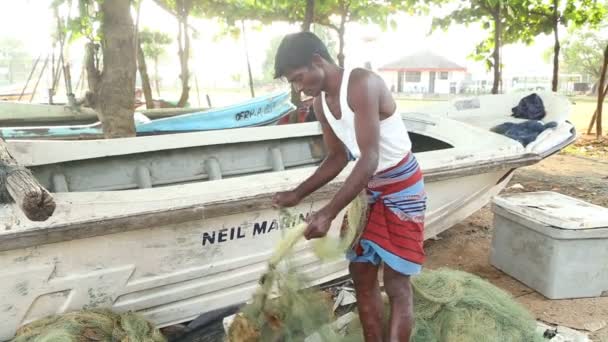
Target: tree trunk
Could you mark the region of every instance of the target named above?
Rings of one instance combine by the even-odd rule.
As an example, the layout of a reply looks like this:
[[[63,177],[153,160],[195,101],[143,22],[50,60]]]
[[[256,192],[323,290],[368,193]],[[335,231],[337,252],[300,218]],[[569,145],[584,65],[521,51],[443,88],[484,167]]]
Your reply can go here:
[[[501,36],[502,32],[501,13],[501,7],[500,0],[495,9],[496,10],[493,16],[495,26],[494,39],[495,46],[493,54],[494,66],[494,77],[492,90],[492,94],[498,94],[501,80],[501,65],[500,58]]]
[[[137,65],[142,85],[142,88],[147,109],[154,108],[152,93],[149,76],[147,70],[147,66],[139,35],[139,24],[140,20],[141,8],[142,1],[138,1],[136,5],[136,18],[134,34],[135,38]]]
[[[559,14],[558,10],[559,0],[553,0],[553,7],[554,5],[553,14],[553,19],[554,41],[554,49],[553,68],[552,91],[557,92],[558,91],[559,71],[559,55],[560,51],[559,32],[558,33],[559,25]]]
[[[602,135],[603,131],[602,130],[602,114],[603,104],[605,96],[605,92],[601,91],[598,95],[596,115],[595,117],[596,123],[596,137],[599,139]],[[604,51],[602,70],[598,87],[600,89],[604,89],[605,83],[606,72],[608,67],[608,44]]]
[[[341,18],[340,25],[338,30],[339,40],[339,52],[337,57],[338,59],[338,65],[343,68],[345,64],[345,57],[344,53],[345,41],[345,29],[346,17],[346,13],[342,13]]]
[[[69,61],[65,61],[64,54],[64,47],[66,39],[66,35],[64,32],[64,26],[61,18],[58,12],[58,8],[54,6],[54,14],[57,21],[57,34],[60,41],[60,64],[63,72],[66,91],[67,100],[70,107],[75,107],[75,96],[72,89],[72,84],[70,70],[70,65]],[[68,13],[67,19],[69,23],[70,18],[70,14]]]
[[[190,88],[189,85],[189,71],[188,67],[189,53],[189,44],[190,46],[188,30],[188,18],[190,6],[190,0],[180,0],[176,2],[178,5],[179,25],[178,40],[179,54],[181,69],[181,73],[180,78],[182,82],[182,92],[177,105],[179,107],[185,107],[188,101]]]
[[[94,94],[95,98],[95,109],[99,114],[103,127],[104,137],[109,138],[135,136],[135,127],[133,118],[134,106],[134,95],[136,68],[134,26],[130,11],[130,0],[104,0],[101,4],[103,38],[102,42],[103,62],[103,70],[100,75]]]
[[[155,85],[157,91],[157,95],[159,99],[161,97],[160,92],[160,82],[159,78],[158,61],[158,57],[157,55],[154,59]]]
[[[589,124],[588,127],[587,134],[591,134],[591,132],[595,124],[597,116],[597,107],[596,105],[596,109],[593,114]],[[608,85],[604,88],[603,93],[602,97],[603,96],[605,100],[605,98],[608,94]]]
[[[87,76],[87,80],[89,91],[94,94],[98,91],[101,74],[99,70],[99,64],[97,58],[97,51],[99,46],[95,43],[91,41],[86,44],[85,49],[85,65]],[[93,108],[94,103],[88,104]]]
[[[307,0],[305,12],[305,17],[302,26],[302,31],[306,32],[310,32],[310,27],[314,19],[314,4],[315,0]]]
[[[243,39],[244,44],[246,61],[248,73],[249,83],[251,95],[252,99],[253,98],[255,97],[254,84],[252,75],[250,62],[248,53],[248,49],[247,42],[245,25],[244,20],[241,20],[242,27]]]
[[[302,32],[310,32],[311,25],[314,20],[314,8],[315,0],[307,0],[306,3],[305,16],[304,20],[302,24]],[[298,115],[298,111],[302,104],[300,93],[296,91],[292,85],[291,90],[291,100],[292,104],[297,108],[289,114],[289,122],[293,123],[297,122]]]
[[[587,134],[591,134],[591,132],[594,126],[595,126],[597,115],[597,107],[596,105],[596,109],[593,114],[589,124],[588,127]],[[603,94],[604,95],[602,95],[604,99],[608,94],[608,84],[604,89]]]
[[[66,92],[68,103],[69,106],[73,108],[76,104],[75,94],[74,93],[72,87],[72,82],[69,63],[66,63],[63,67],[64,78],[65,82]]]
[[[151,88],[150,81],[147,70],[147,67],[143,50],[140,43],[138,41],[137,58],[137,62],[144,95],[147,109],[154,108],[152,92]]]

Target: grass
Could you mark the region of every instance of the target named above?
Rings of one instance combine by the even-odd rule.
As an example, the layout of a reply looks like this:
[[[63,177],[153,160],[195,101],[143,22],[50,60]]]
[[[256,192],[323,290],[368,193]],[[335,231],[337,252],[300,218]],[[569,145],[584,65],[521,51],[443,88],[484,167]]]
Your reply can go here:
[[[562,153],[567,154],[597,159],[608,160],[608,139],[604,138],[597,140],[594,136],[584,135],[580,135],[577,141],[563,150]]]

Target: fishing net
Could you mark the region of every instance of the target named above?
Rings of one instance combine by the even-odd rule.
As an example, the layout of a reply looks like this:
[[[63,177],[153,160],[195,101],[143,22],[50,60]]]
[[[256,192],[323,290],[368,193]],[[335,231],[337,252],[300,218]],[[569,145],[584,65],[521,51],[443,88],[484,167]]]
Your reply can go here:
[[[41,319],[21,327],[17,332],[13,342],[73,342],[96,341],[139,342],[165,342],[166,340],[160,331],[138,314],[129,312],[121,314],[117,314],[107,310],[97,309],[72,312]]]
[[[476,276],[463,272],[446,269],[425,272],[411,279],[414,293],[415,328],[411,340],[417,342],[478,342],[528,342],[543,341],[543,337],[535,332],[535,322],[531,315],[505,292]],[[304,341],[314,335],[310,341],[349,342],[363,342],[362,329],[356,316],[346,324],[336,324],[333,299],[329,293],[316,288],[308,288],[308,280],[300,274],[286,260],[287,268],[277,268],[278,263],[286,258],[306,227],[301,225],[289,232],[282,241],[269,264],[269,272],[261,279],[261,285],[249,304],[245,306],[235,318],[228,330],[228,342],[278,341]],[[312,248],[321,259],[341,257],[356,236],[364,220],[367,206],[360,198],[348,208],[346,231],[342,239],[324,238]],[[388,304],[387,302],[385,317],[388,320]]]
[[[318,331],[321,327],[334,319],[332,298],[329,294],[316,289],[308,288],[308,279],[298,273],[290,259],[292,248],[301,239],[307,224],[302,223],[288,231],[276,248],[268,264],[268,271],[262,277],[260,281],[261,285],[254,295],[250,304],[244,307],[240,315],[236,317],[228,332],[228,340],[237,342],[270,341],[301,341],[306,337]],[[329,236],[312,241],[312,250],[318,258],[325,261],[341,257],[352,244],[364,223],[367,212],[367,197],[362,193],[348,207],[344,224],[338,238]],[[282,215],[287,216],[287,222],[295,216],[288,211],[283,209]],[[285,265],[281,268],[277,268],[282,261]],[[329,329],[324,329],[328,335],[332,333]],[[327,335],[324,339],[330,341],[331,336]]]
[[[537,342],[545,341],[542,336],[536,332],[536,322],[526,309],[514,300],[509,294],[477,276],[465,272],[447,269],[425,271],[411,279],[414,295],[415,326],[411,342],[439,341],[444,342],[472,342],[476,341],[493,342]],[[345,339],[336,341],[362,341],[360,324],[358,319],[352,321],[344,335]],[[386,307],[385,318],[388,318],[388,302]]]

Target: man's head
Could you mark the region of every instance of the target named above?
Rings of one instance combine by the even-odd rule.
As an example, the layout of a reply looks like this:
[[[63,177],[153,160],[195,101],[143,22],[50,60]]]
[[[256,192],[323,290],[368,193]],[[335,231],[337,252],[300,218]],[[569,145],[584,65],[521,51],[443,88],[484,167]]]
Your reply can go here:
[[[298,91],[302,91],[309,96],[318,96],[322,89],[325,78],[325,71],[322,67],[328,63],[334,64],[333,58],[331,58],[325,45],[317,36],[309,32],[300,32],[292,34],[286,35],[281,42],[278,48],[275,58],[275,78],[285,77]]]

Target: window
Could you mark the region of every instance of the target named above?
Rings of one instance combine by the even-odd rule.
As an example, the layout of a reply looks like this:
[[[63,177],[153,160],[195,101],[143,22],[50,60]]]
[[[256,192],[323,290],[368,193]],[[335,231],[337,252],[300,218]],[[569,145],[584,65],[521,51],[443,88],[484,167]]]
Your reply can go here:
[[[442,80],[448,80],[449,76],[449,73],[447,72],[440,72],[439,75],[439,79]]]
[[[419,83],[421,80],[421,72],[413,71],[407,71],[405,74],[405,76],[406,82],[411,83]]]

